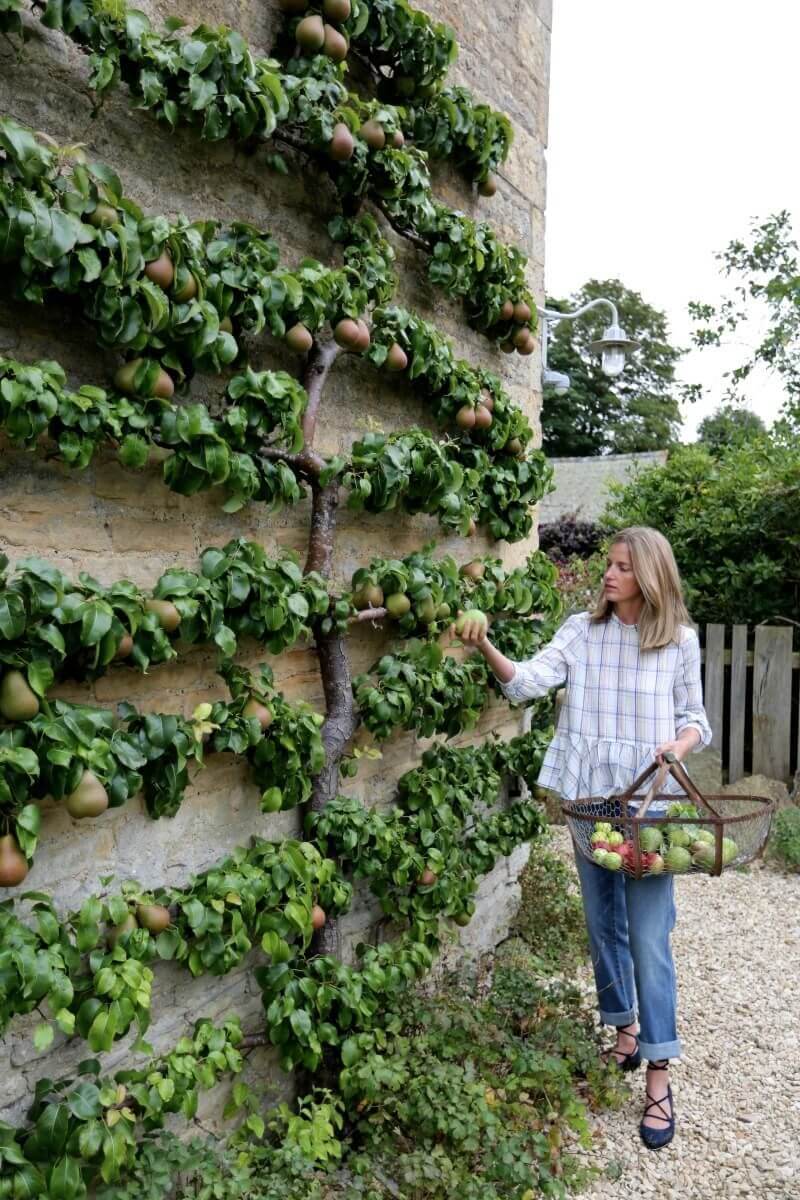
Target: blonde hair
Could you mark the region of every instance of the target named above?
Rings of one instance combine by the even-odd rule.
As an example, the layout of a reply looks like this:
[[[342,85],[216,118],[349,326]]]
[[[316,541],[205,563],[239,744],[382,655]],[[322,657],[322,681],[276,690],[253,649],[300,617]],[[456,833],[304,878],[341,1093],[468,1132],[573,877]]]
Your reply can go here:
[[[642,526],[632,526],[619,531],[611,540],[609,547],[622,543],[628,546],[633,572],[643,597],[644,603],[638,623],[640,649],[645,650],[661,648],[672,642],[680,644],[681,638],[680,625],[692,625],[685,603],[679,572],[671,545],[665,536],[653,528]],[[615,605],[602,590],[590,615],[595,622],[608,621]]]

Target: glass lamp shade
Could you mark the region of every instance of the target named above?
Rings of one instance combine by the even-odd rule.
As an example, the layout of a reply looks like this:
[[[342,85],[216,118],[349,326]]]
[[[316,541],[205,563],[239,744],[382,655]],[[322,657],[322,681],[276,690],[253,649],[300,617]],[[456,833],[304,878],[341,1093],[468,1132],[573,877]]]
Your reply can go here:
[[[624,369],[625,363],[625,351],[618,347],[612,347],[603,350],[601,358],[601,369],[606,376],[615,377],[621,374]]]

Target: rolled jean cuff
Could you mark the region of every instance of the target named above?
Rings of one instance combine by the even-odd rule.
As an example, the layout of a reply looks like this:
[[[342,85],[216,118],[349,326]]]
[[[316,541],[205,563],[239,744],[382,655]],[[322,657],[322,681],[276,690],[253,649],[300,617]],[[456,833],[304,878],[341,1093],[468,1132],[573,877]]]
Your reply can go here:
[[[639,1039],[639,1049],[642,1057],[651,1061],[675,1058],[680,1058],[682,1054],[682,1047],[679,1039],[670,1042],[656,1043],[648,1043]]]
[[[633,1023],[637,1018],[636,1010],[631,1009],[620,1013],[611,1013],[600,1009],[599,1014],[600,1018],[603,1023],[617,1026],[624,1026]]]

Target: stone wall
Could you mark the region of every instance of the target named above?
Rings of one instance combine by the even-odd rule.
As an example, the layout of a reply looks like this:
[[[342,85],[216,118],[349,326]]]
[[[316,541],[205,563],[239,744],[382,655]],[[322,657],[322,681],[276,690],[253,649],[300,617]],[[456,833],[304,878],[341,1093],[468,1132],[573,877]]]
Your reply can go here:
[[[668,456],[667,450],[620,455],[584,456],[553,458],[549,460],[554,470],[555,489],[544,498],[539,508],[540,523],[556,521],[566,514],[574,514],[581,520],[589,521],[598,520],[610,500],[609,484],[613,482],[626,483],[631,481],[637,474],[665,463]]]
[[[267,171],[263,152],[245,154],[226,143],[210,147],[185,130],[171,136],[147,114],[131,108],[125,87],[117,89],[95,114],[87,84],[87,60],[71,42],[26,16],[30,37],[24,49],[0,43],[0,110],[64,143],[84,143],[91,155],[117,170],[126,192],[149,213],[250,221],[275,235],[285,264],[310,254],[330,262],[336,258],[324,230],[336,200],[326,179],[297,162],[287,178]],[[85,570],[105,583],[124,576],[147,587],[170,565],[194,566],[200,550],[240,535],[261,541],[271,552],[287,546],[305,554],[309,505],[266,516],[256,505],[227,516],[213,494],[184,499],[164,489],[156,465],[142,478],[101,454],[82,475],[45,458],[4,447],[0,487],[0,545],[13,561],[32,553],[53,561],[69,575]],[[113,871],[116,882],[136,878],[142,885],[179,884],[255,834],[276,839],[298,832],[297,814],[261,815],[256,789],[238,765],[220,756],[195,779],[176,818],[150,822],[137,800],[94,821],[76,823],[60,808],[45,809],[40,850],[25,886],[51,892],[65,911],[99,888],[99,877]],[[516,126],[516,140],[495,199],[482,202],[452,170],[434,165],[438,196],[468,213],[489,216],[504,239],[517,241],[530,256],[530,281],[536,296],[542,296],[550,0],[499,0],[490,10],[453,0],[430,0],[420,6],[456,27],[462,52],[451,80],[468,84],[479,98],[508,111]],[[54,302],[43,308],[11,305],[0,282],[0,350],[26,361],[56,357],[68,371],[71,384],[108,382],[119,358],[95,345],[91,330]],[[372,423],[390,431],[428,418],[410,389],[349,358],[338,363],[329,384],[317,439],[321,451],[342,451]],[[199,702],[225,695],[210,652],[195,647],[145,678],[121,667],[90,687],[70,685],[57,690],[63,697],[110,706],[125,698],[146,710],[191,712]],[[398,300],[428,316],[457,341],[460,355],[497,370],[535,424],[538,410],[538,361],[497,354],[464,323],[462,305],[449,302],[428,285],[420,253],[395,238],[401,284]],[[239,1012],[247,1029],[259,1028],[260,997],[243,970],[223,979],[196,980],[165,965],[157,969],[150,1040],[157,1052],[168,1048],[197,1016]],[[464,544],[443,537],[432,521],[341,513],[335,567],[337,585],[345,585],[355,567],[387,549],[400,556],[436,536],[440,549],[463,559]],[[0,1048],[0,1118],[17,1118],[36,1078],[66,1071],[86,1054],[85,1043],[59,1044],[43,1055],[34,1053],[30,1036],[37,1019],[15,1021]],[[156,20],[177,12],[189,25],[226,23],[240,30],[258,53],[268,52],[280,17],[274,0],[175,0],[136,0]],[[397,776],[417,760],[423,746],[405,734],[388,742],[379,761],[364,765],[352,786],[371,804],[389,800]],[[483,882],[481,908],[462,940],[487,947],[503,925],[522,852]],[[287,695],[323,705],[316,659],[309,646],[300,646],[273,661],[277,683]],[[282,345],[266,337],[252,346],[252,365],[297,371],[298,362]],[[386,642],[380,630],[361,630],[352,641],[352,669],[366,670]],[[253,1053],[248,1070],[276,1096],[289,1089],[265,1051]],[[364,899],[344,922],[347,948],[370,934],[375,909]],[[469,741],[496,727],[513,735],[519,720],[496,702]],[[208,376],[194,381],[195,397],[218,393],[222,381]],[[530,552],[530,543],[498,548],[513,565]],[[222,1105],[217,1093],[197,1119],[212,1124]],[[103,1060],[109,1070],[124,1059],[129,1038]],[[490,544],[479,539],[469,547],[483,553]],[[253,646],[244,655],[252,663],[260,657]]]

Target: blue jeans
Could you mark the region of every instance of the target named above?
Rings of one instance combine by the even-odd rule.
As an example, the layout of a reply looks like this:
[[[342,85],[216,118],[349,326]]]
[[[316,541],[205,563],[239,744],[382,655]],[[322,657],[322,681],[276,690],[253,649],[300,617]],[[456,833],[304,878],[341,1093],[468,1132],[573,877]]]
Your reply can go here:
[[[670,944],[670,934],[675,925],[674,878],[668,874],[647,877],[637,880],[590,862],[576,848],[575,853],[597,990],[600,1019],[616,1027],[633,1023],[638,1017],[640,1026],[639,1043],[642,1056],[650,1060],[681,1057],[681,1044],[677,1036],[676,1017],[677,994],[676,975]]]

